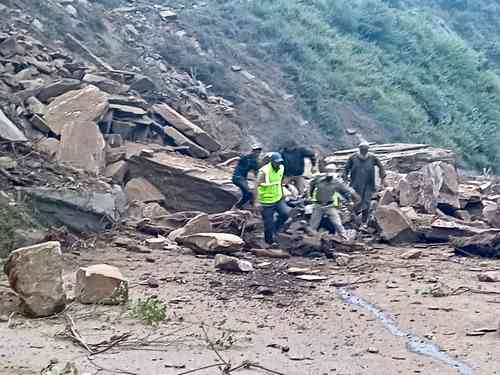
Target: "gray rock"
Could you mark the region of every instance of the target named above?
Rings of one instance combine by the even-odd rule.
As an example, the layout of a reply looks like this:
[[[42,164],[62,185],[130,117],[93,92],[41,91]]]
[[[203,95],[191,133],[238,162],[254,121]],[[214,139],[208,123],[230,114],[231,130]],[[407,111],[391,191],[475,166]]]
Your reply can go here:
[[[0,157],[0,169],[4,169],[9,170],[15,169],[17,167],[17,163],[15,159],[12,158],[7,156],[2,156],[4,157]]]
[[[177,14],[174,12],[170,10],[161,10],[160,13],[159,12],[161,18],[165,21],[175,21],[177,18]]]
[[[123,304],[128,301],[128,282],[117,267],[104,264],[98,264],[87,267],[82,267],[77,271],[76,280],[76,299],[83,304],[95,304],[114,305]]]
[[[79,89],[81,84],[80,80],[68,79],[64,79],[57,81],[42,87],[38,90],[38,94],[35,95],[38,99],[45,103],[49,101],[49,99],[62,95],[70,91]]]
[[[164,195],[152,184],[147,180],[143,178],[134,178],[128,182],[125,188],[125,192],[127,196],[128,202],[132,202],[137,201],[145,203],[161,202],[165,201]]]
[[[8,58],[13,56],[19,52],[19,47],[15,36],[11,36],[6,39],[0,43],[0,55],[4,56],[4,57]]]
[[[0,108],[0,139],[1,139],[13,142],[26,142],[27,139],[21,130],[13,123],[9,120]]]
[[[156,87],[154,83],[149,77],[143,76],[136,76],[135,80],[131,83],[130,88],[130,89],[139,93],[143,93],[151,91],[154,91]]]
[[[181,245],[185,246],[193,250],[194,252],[204,254],[228,254],[240,251],[243,248],[244,242],[241,238],[233,234],[221,233],[199,233],[182,237],[178,237],[176,241]]]
[[[71,5],[66,5],[65,8],[66,12],[70,14],[71,17],[77,18],[78,16],[78,12],[75,7]]]
[[[121,94],[125,93],[129,90],[129,86],[120,83],[111,79],[93,74],[88,74],[84,75],[83,82],[94,85],[105,92],[112,94]]]
[[[126,161],[122,160],[115,163],[108,165],[105,170],[104,173],[105,176],[112,179],[112,182],[116,184],[122,184],[128,171],[128,165]]]
[[[183,227],[175,230],[170,233],[168,237],[171,241],[175,241],[179,237],[187,236],[198,233],[209,233],[213,231],[212,225],[210,221],[209,215],[205,214],[199,214],[193,218],[188,221]]]
[[[214,152],[220,150],[221,146],[217,141],[201,128],[194,124],[169,106],[165,104],[157,104],[152,107],[152,111],[161,118],[168,124],[172,126],[199,145],[210,152]]]
[[[125,200],[123,192],[118,186],[114,186],[112,192],[103,192],[81,191],[58,189],[35,188],[23,189],[23,192],[27,194],[31,197],[33,204],[36,209],[36,214],[42,222],[52,225],[59,226],[64,225],[73,230],[80,232],[99,232],[109,228],[123,216],[125,211]]]
[[[60,141],[54,138],[44,138],[34,144],[34,148],[48,156],[50,160],[55,159],[59,149],[60,145]]]
[[[52,315],[63,310],[66,304],[66,296],[63,287],[63,281],[62,277],[63,267],[62,255],[59,242],[47,242],[33,246],[17,249],[10,254],[4,269],[8,277],[11,288],[20,296],[23,308],[27,315],[34,317],[43,317]]]
[[[254,270],[253,265],[249,261],[241,260],[235,257],[229,256],[222,254],[217,254],[215,258],[215,268],[225,271],[236,272],[250,272]]]
[[[164,134],[177,146],[184,146],[188,147],[188,152],[191,156],[199,158],[207,158],[210,156],[210,152],[206,150],[189,139],[176,129],[172,127],[168,126],[164,128]]]
[[[44,119],[38,115],[37,116],[36,114],[31,117],[30,121],[33,126],[34,127],[41,132],[46,135],[50,134],[51,130],[50,128]]]
[[[46,105],[45,105],[39,101],[36,97],[31,97],[27,99],[26,98],[26,102],[28,110],[33,114],[40,116],[44,116],[46,112]]]

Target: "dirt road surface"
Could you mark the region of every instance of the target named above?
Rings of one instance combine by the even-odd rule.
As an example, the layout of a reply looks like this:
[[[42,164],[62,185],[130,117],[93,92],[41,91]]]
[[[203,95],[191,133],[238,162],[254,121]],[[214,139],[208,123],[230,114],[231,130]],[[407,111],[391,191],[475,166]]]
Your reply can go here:
[[[458,257],[447,247],[421,247],[422,257],[404,261],[400,255],[409,249],[377,246],[367,253],[353,253],[347,266],[329,260],[296,258],[282,260],[248,257],[257,266],[254,273],[242,275],[214,271],[212,259],[176,250],[152,250],[152,254],[138,254],[100,244],[94,249],[65,254],[67,288],[72,286],[75,272],[80,265],[103,263],[118,266],[129,279],[131,300],[154,294],[167,303],[169,318],[157,327],[150,327],[131,317],[126,306],[85,306],[73,303],[66,311],[74,320],[81,335],[87,343],[97,343],[130,331],[129,338],[104,352],[93,356],[65,336],[65,320],[63,316],[34,320],[16,316],[0,324],[0,375],[37,374],[53,360],[63,364],[71,360],[85,374],[108,374],[175,375],[225,361],[233,368],[247,360],[262,367],[241,368],[229,373],[245,375],[259,374],[318,375],[464,374],[485,375],[500,374],[500,336],[497,330],[500,318],[500,285],[493,283],[481,283],[476,276],[482,272],[500,269],[498,261]],[[309,267],[329,279],[321,282],[302,282],[286,272],[289,266]],[[222,374],[221,366],[191,373],[205,375]],[[159,280],[159,289],[143,285],[150,276]],[[476,330],[490,331],[479,336],[474,335]]]

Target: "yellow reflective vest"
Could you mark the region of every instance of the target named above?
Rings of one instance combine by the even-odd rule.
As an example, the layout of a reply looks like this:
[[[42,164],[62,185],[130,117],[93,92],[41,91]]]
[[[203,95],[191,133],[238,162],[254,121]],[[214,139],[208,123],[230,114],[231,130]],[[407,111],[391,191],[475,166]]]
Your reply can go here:
[[[342,196],[340,193],[336,192],[334,192],[332,196],[332,202],[331,206],[338,209],[342,207]],[[316,188],[313,192],[311,197],[310,198],[311,201],[315,203],[317,203],[317,190]]]
[[[283,198],[283,194],[282,183],[284,175],[284,167],[282,164],[278,170],[274,170],[270,162],[262,167],[259,171],[259,181],[264,174],[264,182],[259,184],[258,189],[258,198],[260,203],[265,205],[269,205],[274,204],[278,202]]]

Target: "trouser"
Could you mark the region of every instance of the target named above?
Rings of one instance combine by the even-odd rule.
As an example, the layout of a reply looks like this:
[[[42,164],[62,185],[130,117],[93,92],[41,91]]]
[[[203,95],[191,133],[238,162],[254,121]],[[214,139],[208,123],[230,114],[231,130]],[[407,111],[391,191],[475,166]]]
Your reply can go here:
[[[242,196],[238,202],[237,201],[236,206],[238,209],[242,209],[245,204],[249,202],[253,204],[254,199],[254,195],[250,189],[248,183],[247,179],[241,176],[234,176],[233,179],[233,183],[237,186],[238,186],[242,194]]]
[[[357,215],[361,215],[362,224],[368,224],[369,219],[370,217],[370,213],[371,203],[373,195],[373,191],[370,189],[365,189],[362,191],[358,191],[359,196],[360,194],[361,200],[356,209],[356,213]]]
[[[346,231],[342,223],[342,220],[339,211],[335,208],[331,206],[323,206],[316,204],[313,208],[312,214],[310,220],[310,226],[312,230],[317,231],[319,228],[323,217],[326,216],[334,226],[336,233],[345,237]]]
[[[306,188],[305,178],[302,176],[289,176],[285,178],[285,184],[289,184],[293,183],[297,189],[299,193],[299,194],[303,194],[305,192]]]
[[[265,242],[269,244],[273,243],[275,239],[274,237],[281,227],[288,219],[290,210],[286,204],[284,200],[272,205],[262,205],[262,216],[264,224],[264,228]],[[275,221],[275,213],[278,217]]]

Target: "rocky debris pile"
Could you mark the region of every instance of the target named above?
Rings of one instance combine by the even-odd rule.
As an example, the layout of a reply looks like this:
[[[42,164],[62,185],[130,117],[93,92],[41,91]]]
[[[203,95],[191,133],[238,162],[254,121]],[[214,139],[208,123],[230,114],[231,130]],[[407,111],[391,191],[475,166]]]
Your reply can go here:
[[[119,71],[106,64],[73,35],[66,35],[65,46],[79,54],[86,62],[76,59],[66,50],[53,48],[20,31],[10,30],[9,34],[1,34],[0,79],[0,139],[12,142],[33,142],[34,149],[46,155],[50,160],[70,166],[99,178],[102,182],[102,189],[93,188],[80,194],[75,190],[54,191],[43,184],[23,191],[33,199],[42,216],[52,224],[62,224],[79,231],[98,231],[118,222],[129,212],[137,217],[154,212],[161,216],[171,211],[199,209],[209,212],[219,212],[231,208],[237,198],[237,191],[230,182],[230,173],[192,158],[207,158],[220,150],[222,146],[209,134],[167,103],[152,80],[134,71]],[[159,16],[166,20],[173,21],[170,10],[164,9]],[[14,181],[16,186],[37,186],[18,179]],[[120,186],[128,197],[124,202],[121,190],[114,186]]]
[[[386,169],[398,173],[408,173],[420,170],[429,164],[440,161],[454,166],[456,162],[456,156],[454,152],[450,150],[442,149],[423,144],[383,144],[379,145],[373,145],[370,149],[371,152],[377,155]],[[334,164],[337,168],[342,169],[352,155],[358,152],[358,149],[349,149],[335,152],[324,160],[328,164]]]
[[[460,178],[454,165],[441,161],[434,161],[424,165],[419,169],[404,173],[388,172],[387,187],[378,194],[377,206],[374,212],[375,223],[382,239],[389,242],[394,243],[422,241],[427,242],[448,242],[453,237],[487,236],[500,231],[497,214],[499,210],[498,201],[500,197],[497,193],[500,189],[494,181],[480,178],[470,179]],[[445,150],[436,152],[440,155],[450,155]],[[435,149],[431,149],[431,155],[436,154]]]

